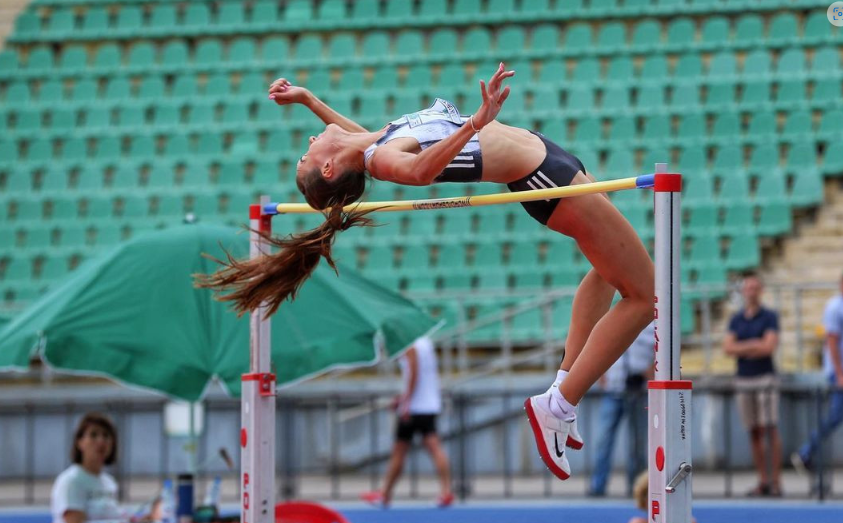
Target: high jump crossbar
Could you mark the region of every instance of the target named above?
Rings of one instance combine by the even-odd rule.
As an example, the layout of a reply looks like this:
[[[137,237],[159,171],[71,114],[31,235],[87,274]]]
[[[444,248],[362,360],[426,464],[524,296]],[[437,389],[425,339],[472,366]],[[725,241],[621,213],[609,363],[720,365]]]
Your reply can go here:
[[[655,173],[616,180],[530,191],[438,199],[355,203],[346,207],[346,211],[390,211],[435,210],[554,199],[640,188],[654,189],[655,267],[654,317],[655,321],[655,379],[648,384],[648,423],[649,521],[653,523],[691,523],[691,382],[680,378],[680,332],[681,175],[667,173],[667,164],[656,164]],[[269,321],[265,319],[265,308],[261,307],[250,315],[250,372],[242,376],[241,419],[241,522],[246,523],[274,523],[275,496],[275,375],[271,373]],[[304,203],[271,203],[265,195],[258,204],[250,206],[250,257],[258,257],[269,250],[262,234],[271,234],[271,219],[276,214],[321,212]]]

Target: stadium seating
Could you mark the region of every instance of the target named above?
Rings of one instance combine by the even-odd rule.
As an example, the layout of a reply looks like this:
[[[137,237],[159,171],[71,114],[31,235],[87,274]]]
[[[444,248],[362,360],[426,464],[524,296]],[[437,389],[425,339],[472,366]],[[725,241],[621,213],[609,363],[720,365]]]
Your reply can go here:
[[[0,62],[0,298],[13,306],[25,303],[73,268],[68,257],[84,258],[139,231],[179,223],[187,211],[205,221],[243,222],[246,203],[264,191],[281,199],[298,198],[292,175],[296,159],[320,123],[303,107],[278,107],[265,99],[266,83],[283,74],[309,87],[340,111],[372,129],[397,115],[412,111],[436,96],[450,98],[467,113],[479,102],[476,83],[503,59],[518,72],[501,120],[540,130],[577,154],[597,178],[613,179],[651,171],[653,161],[667,161],[685,174],[687,280],[717,284],[729,273],[759,264],[760,241],[790,232],[793,209],[820,204],[823,176],[843,176],[843,148],[836,141],[843,131],[841,31],[825,21],[826,2],[802,0],[797,11],[790,0],[759,2],[593,0],[586,2],[491,0],[380,1],[304,0],[275,1],[35,0],[19,15]],[[365,272],[408,292],[510,291],[575,284],[588,267],[565,238],[549,234],[517,208],[495,207],[474,212],[408,213],[383,218],[388,227],[341,234],[336,249]],[[404,189],[376,183],[367,196],[369,200],[498,192],[498,187],[446,186]],[[611,196],[647,243],[653,235],[648,200],[637,193]],[[543,317],[534,310],[511,318],[513,341],[528,341],[544,334]],[[471,335],[478,342],[498,339],[501,326],[490,325]],[[314,225],[318,216],[288,222],[297,230]],[[471,314],[495,309],[486,301]],[[693,329],[693,316],[686,316],[682,328]]]

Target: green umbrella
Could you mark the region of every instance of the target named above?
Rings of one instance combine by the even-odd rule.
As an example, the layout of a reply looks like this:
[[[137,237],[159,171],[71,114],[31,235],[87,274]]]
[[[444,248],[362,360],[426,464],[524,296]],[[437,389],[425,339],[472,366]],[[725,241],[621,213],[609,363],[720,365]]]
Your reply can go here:
[[[221,245],[235,256],[247,256],[249,239],[236,228],[205,225],[189,225],[144,234],[85,263],[65,280],[0,329],[0,365],[24,367],[38,347],[47,364],[66,371],[105,375],[122,382],[160,391],[190,401],[200,398],[208,383],[215,375],[231,394],[240,395],[240,375],[248,371],[249,351],[248,317],[239,318],[223,304],[212,299],[212,291],[193,288],[191,274],[215,271],[217,264],[201,256],[201,252],[222,258]],[[323,264],[306,283],[296,301],[285,303],[272,318],[272,358],[280,387],[336,367],[370,364],[378,360],[377,342],[389,357],[398,353],[434,326],[434,321],[406,299],[367,280],[348,268],[341,268],[341,278]]]

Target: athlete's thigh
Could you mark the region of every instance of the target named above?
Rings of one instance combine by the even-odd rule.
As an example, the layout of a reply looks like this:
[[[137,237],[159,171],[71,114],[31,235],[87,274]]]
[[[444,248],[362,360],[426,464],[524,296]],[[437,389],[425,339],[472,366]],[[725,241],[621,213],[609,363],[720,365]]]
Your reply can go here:
[[[624,296],[632,296],[642,297],[652,295],[654,272],[652,261],[643,244],[633,228],[616,207],[602,194],[575,196],[560,201],[547,224],[549,228],[575,238],[580,249],[598,273]],[[588,177],[580,172],[575,177],[571,184],[590,183]]]

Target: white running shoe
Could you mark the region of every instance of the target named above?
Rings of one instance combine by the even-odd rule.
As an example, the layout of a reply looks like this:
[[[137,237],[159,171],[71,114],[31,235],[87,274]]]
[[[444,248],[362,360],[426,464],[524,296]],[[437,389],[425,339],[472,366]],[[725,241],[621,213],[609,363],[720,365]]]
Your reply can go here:
[[[540,457],[551,472],[562,481],[570,478],[570,466],[565,451],[565,444],[560,444],[560,440],[564,442],[568,441],[573,421],[560,420],[551,413],[549,405],[551,398],[550,394],[542,394],[526,399],[524,405],[536,442]]]
[[[571,425],[570,431],[566,442],[566,446],[575,450],[581,450],[584,445],[584,440],[578,430],[578,426],[577,419],[574,419]],[[549,395],[553,388],[559,387],[559,383],[555,383],[544,393]]]

